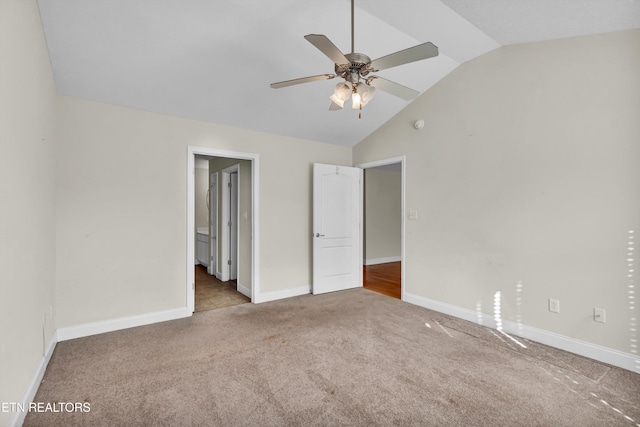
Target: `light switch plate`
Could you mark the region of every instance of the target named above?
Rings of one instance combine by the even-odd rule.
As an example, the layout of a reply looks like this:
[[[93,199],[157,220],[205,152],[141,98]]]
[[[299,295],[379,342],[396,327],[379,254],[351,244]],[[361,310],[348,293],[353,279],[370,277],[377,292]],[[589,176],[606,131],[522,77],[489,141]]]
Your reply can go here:
[[[596,322],[605,323],[606,321],[606,313],[605,309],[599,308],[594,308],[594,321]]]
[[[417,220],[418,218],[418,211],[416,210],[410,210],[409,213],[409,219],[412,220]]]

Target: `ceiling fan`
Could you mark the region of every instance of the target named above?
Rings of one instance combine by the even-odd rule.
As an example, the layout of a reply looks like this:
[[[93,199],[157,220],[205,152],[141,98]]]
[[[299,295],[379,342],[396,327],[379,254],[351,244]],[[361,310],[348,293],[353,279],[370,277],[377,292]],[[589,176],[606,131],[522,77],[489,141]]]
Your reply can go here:
[[[351,0],[351,53],[343,54],[325,35],[311,34],[303,37],[312,44],[334,62],[334,74],[325,74],[272,83],[270,88],[280,88],[305,83],[342,77],[344,81],[337,84],[334,93],[330,98],[331,102],[329,110],[341,110],[348,99],[352,98],[352,108],[360,110],[373,98],[376,88],[409,101],[418,96],[419,92],[394,82],[372,74],[379,71],[408,63],[430,58],[438,55],[438,47],[428,42],[372,60],[368,56],[361,53],[356,53],[354,47],[354,0]],[[361,119],[361,110],[359,115]]]

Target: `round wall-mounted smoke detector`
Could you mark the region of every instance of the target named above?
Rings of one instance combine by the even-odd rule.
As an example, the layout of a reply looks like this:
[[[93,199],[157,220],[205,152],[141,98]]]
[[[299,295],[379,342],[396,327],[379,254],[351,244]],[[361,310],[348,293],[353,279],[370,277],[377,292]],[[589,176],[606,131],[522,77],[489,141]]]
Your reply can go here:
[[[414,124],[415,129],[419,130],[423,128],[424,126],[424,121],[422,120],[417,120]]]

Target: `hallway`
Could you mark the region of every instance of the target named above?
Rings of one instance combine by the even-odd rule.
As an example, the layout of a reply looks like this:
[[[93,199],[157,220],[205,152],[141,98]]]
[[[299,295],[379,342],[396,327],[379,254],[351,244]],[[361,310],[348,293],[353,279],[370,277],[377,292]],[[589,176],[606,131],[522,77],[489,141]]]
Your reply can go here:
[[[236,290],[236,285],[234,281],[222,282],[215,277],[208,274],[205,266],[199,265],[195,265],[195,281],[196,285],[195,294],[195,308],[194,312],[206,311],[240,304],[249,303],[250,299]]]
[[[363,266],[363,287],[365,288],[394,298],[401,299],[401,262],[390,262],[392,263],[374,264],[376,265]]]

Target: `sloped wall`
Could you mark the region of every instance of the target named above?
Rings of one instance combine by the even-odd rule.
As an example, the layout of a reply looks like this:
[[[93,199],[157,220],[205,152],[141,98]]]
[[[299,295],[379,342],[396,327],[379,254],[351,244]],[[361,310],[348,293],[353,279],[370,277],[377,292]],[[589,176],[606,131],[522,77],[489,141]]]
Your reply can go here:
[[[419,220],[406,222],[406,292],[434,301],[504,319],[637,356],[635,323],[639,317],[633,291],[637,292],[638,255],[634,241],[640,230],[640,45],[639,30],[504,47],[462,65],[353,149],[355,164],[402,155],[407,156],[407,210],[419,210]],[[603,324],[592,321],[594,306],[607,309],[607,322]],[[560,300],[560,313],[548,312],[548,297]],[[412,125],[416,119],[425,119],[425,128],[418,132]],[[498,308],[494,308],[496,293],[501,297]]]

